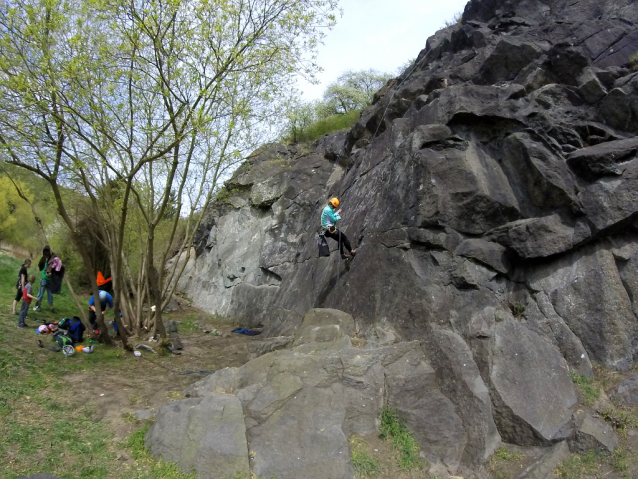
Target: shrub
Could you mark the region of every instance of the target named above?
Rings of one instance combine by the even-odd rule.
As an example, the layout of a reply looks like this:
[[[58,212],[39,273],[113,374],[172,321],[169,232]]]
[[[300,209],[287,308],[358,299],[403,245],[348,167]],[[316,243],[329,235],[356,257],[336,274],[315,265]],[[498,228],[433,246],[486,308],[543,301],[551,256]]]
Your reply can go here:
[[[333,115],[318,121],[312,124],[304,130],[298,133],[297,138],[297,142],[302,143],[304,142],[311,143],[325,135],[350,128],[353,125],[357,122],[360,116],[360,110],[356,110],[343,114]]]

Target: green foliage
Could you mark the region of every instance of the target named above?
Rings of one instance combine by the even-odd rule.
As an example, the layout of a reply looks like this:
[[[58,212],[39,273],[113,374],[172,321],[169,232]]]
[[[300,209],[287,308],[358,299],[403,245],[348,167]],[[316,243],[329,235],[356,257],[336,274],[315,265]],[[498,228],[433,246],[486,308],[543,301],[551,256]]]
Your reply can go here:
[[[317,113],[319,118],[325,118],[333,115],[342,114],[346,114],[351,111],[361,110],[371,104],[375,92],[381,88],[392,76],[389,74],[370,69],[361,71],[347,71],[340,75],[335,83],[329,85],[323,95],[323,102],[317,106]]]
[[[571,373],[571,377],[573,382],[577,385],[580,393],[584,401],[588,405],[592,405],[598,398],[600,394],[600,390],[596,384],[594,384],[593,380],[586,377],[582,375],[578,375]]]
[[[629,57],[629,59],[630,65],[634,71],[638,71],[638,52],[637,52],[633,54]]]
[[[351,451],[351,462],[357,473],[363,476],[374,476],[378,474],[380,470],[380,467],[378,461],[372,457],[366,452],[365,443],[362,439],[356,436],[352,436],[349,440]]]
[[[290,107],[286,115],[287,117],[287,124],[285,130],[288,141],[293,143],[297,143],[300,141],[303,134],[317,119],[316,111],[317,103],[315,102],[307,102],[309,103],[299,102]]]
[[[599,412],[600,416],[622,435],[625,436],[629,428],[638,428],[638,408],[624,408],[613,406],[603,407]]]
[[[397,411],[389,406],[385,406],[381,411],[381,415],[380,437],[385,440],[391,440],[394,448],[399,451],[399,469],[407,471],[417,469],[422,469],[424,465],[419,456],[419,445],[407,428],[399,419]]]
[[[188,249],[199,225],[197,212],[206,208],[217,185],[247,153],[272,138],[271,126],[283,116],[283,103],[279,99],[290,95],[297,73],[312,77],[316,66],[312,59],[325,30],[336,23],[337,0],[305,0],[301,2],[262,1],[252,2],[194,0],[187,2],[111,2],[43,0],[16,0],[0,11],[3,30],[0,39],[0,122],[3,126],[0,153],[3,161],[41,176],[55,193],[56,205],[66,226],[75,233],[77,221],[86,219],[92,235],[72,234],[87,267],[94,269],[89,259],[94,252],[86,238],[101,232],[105,250],[111,253],[108,259],[119,285],[136,285],[136,299],[148,303],[168,300],[170,285],[177,284],[180,261],[163,277],[166,260]],[[78,216],[76,199],[60,192],[64,187],[77,192],[85,201]],[[143,284],[159,285],[144,292]]]
[[[586,475],[596,473],[599,468],[599,454],[593,451],[591,451],[585,455],[579,454],[574,454],[568,459],[564,461],[556,468],[555,472],[561,479],[579,479],[586,476]]]
[[[508,450],[504,445],[494,452],[492,457],[494,460],[501,461],[507,461],[507,462],[511,461],[520,460],[524,459],[524,454],[523,454]]]
[[[298,142],[305,142],[312,143],[325,135],[350,128],[353,125],[357,122],[360,116],[360,111],[351,111],[347,113],[335,115],[319,120],[311,125],[305,130],[297,134]]]
[[[518,318],[522,316],[526,309],[526,305],[522,303],[517,303],[515,304],[510,304],[510,309],[514,317]]]
[[[373,70],[364,70],[362,71],[347,71],[340,75],[336,81],[328,86],[323,95],[323,101],[307,102],[295,101],[288,107],[286,116],[287,120],[282,136],[284,140],[293,143],[312,142],[327,134],[342,130],[350,127],[358,120],[360,111],[371,104],[375,93],[380,88],[393,76]]]

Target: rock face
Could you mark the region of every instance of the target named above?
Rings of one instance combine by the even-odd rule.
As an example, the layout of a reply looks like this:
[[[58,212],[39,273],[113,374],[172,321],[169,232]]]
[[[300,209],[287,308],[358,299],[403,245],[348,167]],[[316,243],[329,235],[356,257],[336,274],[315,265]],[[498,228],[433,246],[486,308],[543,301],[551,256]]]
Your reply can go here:
[[[638,49],[638,10],[634,0],[471,0],[460,23],[435,33],[407,71],[384,87],[351,130],[323,137],[307,152],[294,146],[266,145],[246,159],[206,214],[194,246],[195,252],[179,285],[202,309],[238,319],[246,328],[264,324],[264,337],[288,337],[300,332],[304,315],[310,308],[336,308],[352,315],[353,325],[305,330],[303,338],[345,347],[352,328],[381,349],[414,343],[412,353],[402,349],[419,373],[395,371],[385,359],[356,379],[374,407],[380,407],[378,377],[371,370],[393,371],[390,380],[382,381],[387,401],[399,407],[432,463],[449,470],[476,470],[490,453],[499,435],[513,443],[549,446],[574,435],[579,426],[570,419],[575,398],[566,371],[592,377],[592,361],[617,370],[628,370],[638,357],[638,142],[638,76],[629,59]],[[275,473],[274,459],[281,451],[301,449],[301,439],[285,433],[266,445],[260,427],[285,430],[292,415],[300,428],[308,426],[297,412],[327,405],[325,427],[313,441],[322,444],[323,433],[332,439],[320,452],[331,459],[332,477],[346,477],[352,470],[339,456],[346,454],[348,433],[372,431],[375,421],[346,405],[354,393],[343,382],[311,396],[300,394],[283,409],[274,406],[311,383],[304,370],[329,375],[335,349],[318,347],[313,358],[297,358],[310,346],[294,343],[291,351],[265,354],[275,371],[283,370],[283,361],[303,361],[293,379],[241,401],[244,409],[258,397],[255,423],[246,424],[250,446],[262,448],[250,465],[256,473],[285,477],[293,471],[310,478],[315,472],[312,454],[299,454],[299,462]],[[361,250],[347,270],[334,251],[331,258],[317,258],[316,235],[321,210],[332,195],[342,200],[341,228]],[[338,371],[355,360],[346,355],[334,363]],[[248,387],[243,378],[232,376],[229,383]],[[314,360],[324,361],[321,371]]]
[[[463,372],[463,405],[445,396],[435,371],[426,358],[426,349],[419,341],[402,342],[386,346],[352,347],[349,334],[354,334],[354,320],[350,315],[333,309],[313,309],[306,314],[291,346],[286,349],[267,353],[239,368],[221,370],[191,386],[185,394],[190,398],[169,403],[161,408],[145,440],[152,452],[177,463],[185,471],[195,470],[201,478],[229,477],[250,467],[254,475],[284,479],[307,477],[319,479],[353,477],[354,472],[350,460],[348,437],[354,434],[363,436],[378,433],[379,412],[386,401],[393,405],[422,445],[422,454],[432,465],[432,471],[446,472],[459,470],[464,462],[478,466],[500,445],[500,438],[493,420],[488,391],[475,365],[469,363]],[[447,342],[463,348],[464,344],[461,338],[448,337]],[[466,361],[473,361],[466,345]],[[557,400],[556,407],[562,410],[563,403]]]

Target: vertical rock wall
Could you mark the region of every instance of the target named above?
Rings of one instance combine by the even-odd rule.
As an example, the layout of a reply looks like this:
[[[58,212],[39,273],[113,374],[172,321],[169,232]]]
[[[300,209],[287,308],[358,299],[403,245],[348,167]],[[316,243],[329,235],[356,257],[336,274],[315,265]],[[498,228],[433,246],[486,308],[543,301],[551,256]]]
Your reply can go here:
[[[477,465],[493,450],[493,423],[505,440],[526,445],[550,445],[572,434],[569,424],[575,398],[566,372],[591,376],[592,361],[620,371],[630,368],[638,357],[638,226],[635,221],[638,202],[638,76],[629,57],[638,51],[638,9],[632,0],[536,1],[471,0],[461,22],[432,36],[412,67],[383,88],[352,130],[322,138],[308,151],[270,144],[255,152],[236,173],[207,215],[197,239],[196,254],[179,285],[201,308],[238,319],[246,326],[265,325],[265,335],[293,334],[310,307],[335,307],[353,315],[360,335],[366,336],[379,324],[390,324],[401,339],[421,341],[425,357],[424,378],[431,371],[443,403],[449,403],[461,426],[458,450],[441,452],[442,463]],[[340,196],[343,210],[340,227],[361,250],[348,270],[334,255],[317,259],[316,235],[321,210],[332,195]],[[414,400],[404,408],[431,408]],[[539,390],[526,389],[521,383],[539,386]]]

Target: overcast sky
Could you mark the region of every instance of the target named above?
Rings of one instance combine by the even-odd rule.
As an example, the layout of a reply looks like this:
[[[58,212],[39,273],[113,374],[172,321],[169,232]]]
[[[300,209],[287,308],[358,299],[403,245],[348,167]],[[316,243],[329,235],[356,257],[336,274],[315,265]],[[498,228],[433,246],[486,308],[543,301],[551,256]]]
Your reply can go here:
[[[305,100],[319,99],[327,85],[334,81],[344,70],[361,70],[374,69],[395,74],[398,67],[415,58],[425,45],[427,38],[443,27],[446,20],[451,20],[456,13],[463,11],[467,0],[341,0],[340,5],[343,10],[343,16],[337,19],[337,26],[328,32],[323,44],[319,48],[318,64],[325,70],[317,76],[322,84],[314,85],[300,81],[299,86]]]

